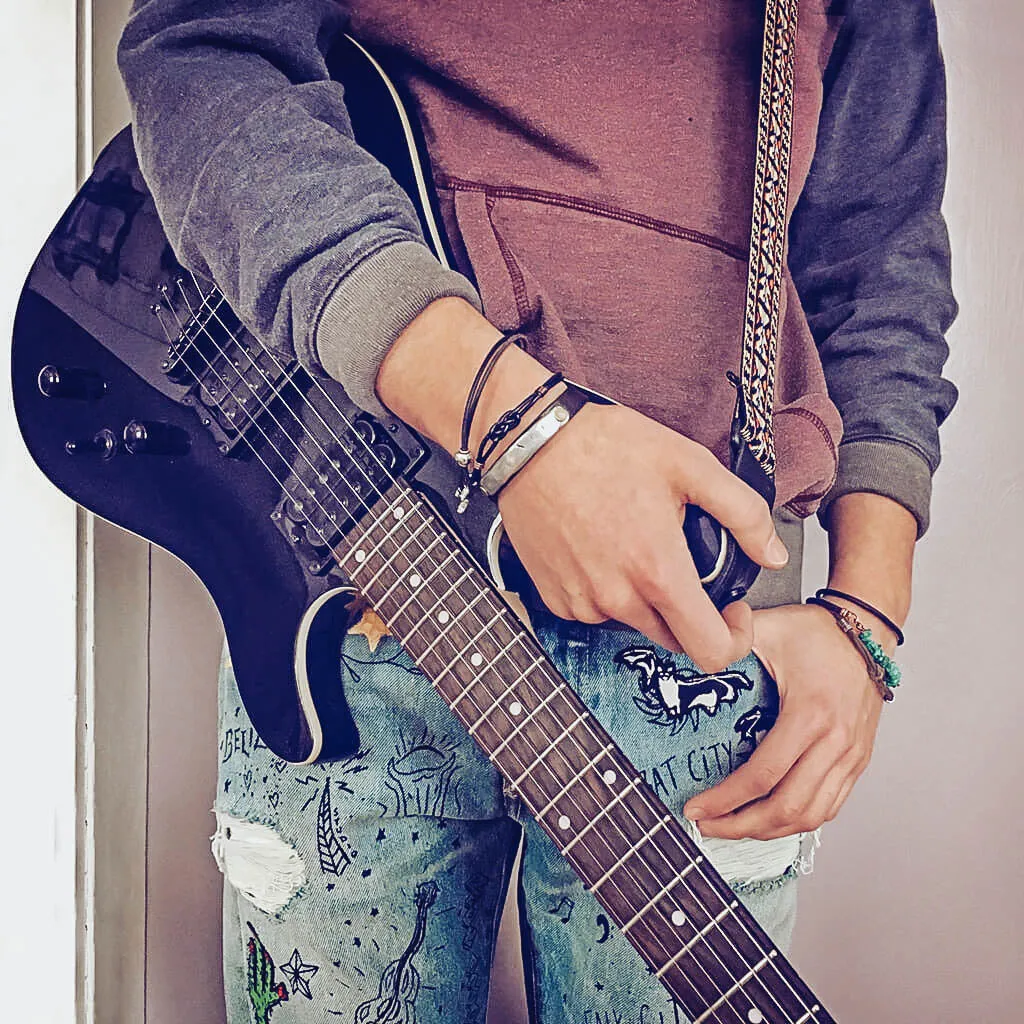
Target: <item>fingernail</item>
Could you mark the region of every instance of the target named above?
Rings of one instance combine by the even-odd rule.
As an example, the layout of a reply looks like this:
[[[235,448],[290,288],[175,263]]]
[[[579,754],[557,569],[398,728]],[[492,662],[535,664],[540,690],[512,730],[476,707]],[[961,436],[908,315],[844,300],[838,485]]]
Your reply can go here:
[[[767,547],[766,554],[769,560],[772,565],[780,568],[786,565],[789,558],[789,554],[784,544],[777,534],[774,534]]]
[[[696,823],[704,816],[703,808],[698,806],[687,806],[684,810],[684,814],[687,819]]]

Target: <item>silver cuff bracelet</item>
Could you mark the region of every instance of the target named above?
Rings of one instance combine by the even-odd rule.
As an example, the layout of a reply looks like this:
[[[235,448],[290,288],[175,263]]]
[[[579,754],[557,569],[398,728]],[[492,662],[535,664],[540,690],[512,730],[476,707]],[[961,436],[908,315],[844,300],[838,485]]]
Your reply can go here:
[[[594,399],[601,400],[603,397],[567,382],[567,389],[543,410],[532,424],[522,432],[482,475],[480,481],[480,491],[493,498],[519,472],[536,453],[562,429],[580,409]]]

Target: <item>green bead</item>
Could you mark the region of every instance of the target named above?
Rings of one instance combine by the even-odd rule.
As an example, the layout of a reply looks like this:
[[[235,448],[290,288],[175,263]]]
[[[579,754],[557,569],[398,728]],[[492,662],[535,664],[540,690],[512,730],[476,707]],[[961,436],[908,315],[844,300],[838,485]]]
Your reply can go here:
[[[859,637],[875,662],[882,668],[885,674],[885,685],[891,688],[897,687],[901,679],[901,671],[894,661],[887,655],[881,645],[872,639],[871,630],[864,630]]]

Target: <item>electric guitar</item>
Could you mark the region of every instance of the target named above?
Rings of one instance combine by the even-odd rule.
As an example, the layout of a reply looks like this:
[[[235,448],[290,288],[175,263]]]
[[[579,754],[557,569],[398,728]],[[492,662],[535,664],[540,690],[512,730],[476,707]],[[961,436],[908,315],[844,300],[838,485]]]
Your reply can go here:
[[[182,269],[173,255],[141,176],[127,129],[108,146],[31,269],[16,315],[12,359],[14,406],[28,450],[50,480],[87,509],[173,552],[193,569],[209,590],[223,619],[238,686],[254,725],[271,750],[292,763],[336,758],[355,748],[359,736],[344,699],[337,652],[357,593],[375,609],[693,1022],[828,1024],[832,1018],[559,673],[495,587],[517,568],[488,499],[476,498],[463,518],[450,514],[457,476],[452,460],[398,421],[379,421],[356,408],[334,381],[275,354],[244,328],[215,287]],[[449,262],[416,132],[391,81],[365,49],[349,39],[341,62],[353,125],[360,143],[384,161],[413,199],[437,257]]]

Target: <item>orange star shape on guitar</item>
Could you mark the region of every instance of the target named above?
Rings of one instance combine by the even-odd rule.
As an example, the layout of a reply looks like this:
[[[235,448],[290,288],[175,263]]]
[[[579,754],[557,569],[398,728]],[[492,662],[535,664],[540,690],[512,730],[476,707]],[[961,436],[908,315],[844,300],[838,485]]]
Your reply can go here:
[[[348,635],[363,635],[366,639],[371,653],[375,652],[377,647],[382,639],[390,634],[386,625],[372,608],[368,606],[364,608],[360,618],[348,631]]]

